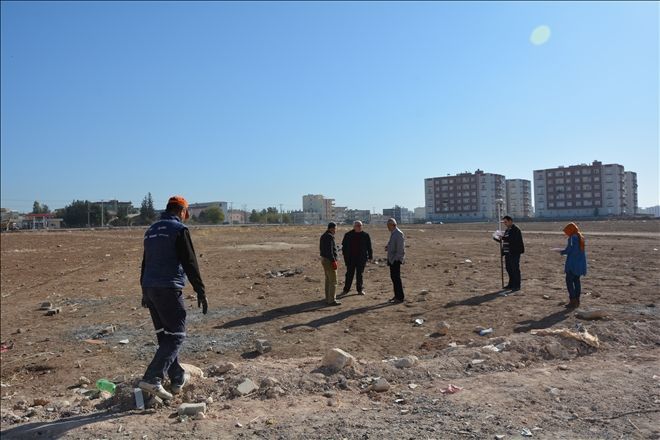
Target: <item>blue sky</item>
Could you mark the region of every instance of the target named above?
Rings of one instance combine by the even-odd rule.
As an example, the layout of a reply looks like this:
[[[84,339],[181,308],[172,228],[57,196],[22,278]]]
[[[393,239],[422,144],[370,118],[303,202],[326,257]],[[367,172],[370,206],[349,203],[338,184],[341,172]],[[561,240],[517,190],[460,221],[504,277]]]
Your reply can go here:
[[[407,2],[234,2],[1,2],[1,205],[27,211],[35,199],[59,208],[75,199],[140,201],[148,191],[161,206],[171,194],[182,194],[192,202],[223,200],[251,209],[282,204],[285,210],[301,208],[303,194],[320,193],[336,199],[336,205],[362,209],[424,206],[423,178],[481,169],[515,178],[532,178],[532,170],[599,160],[619,164],[638,173],[640,207],[658,204],[659,142],[659,4],[655,2],[587,3]],[[538,25],[549,25],[552,37],[543,45],[530,44],[530,34]]]

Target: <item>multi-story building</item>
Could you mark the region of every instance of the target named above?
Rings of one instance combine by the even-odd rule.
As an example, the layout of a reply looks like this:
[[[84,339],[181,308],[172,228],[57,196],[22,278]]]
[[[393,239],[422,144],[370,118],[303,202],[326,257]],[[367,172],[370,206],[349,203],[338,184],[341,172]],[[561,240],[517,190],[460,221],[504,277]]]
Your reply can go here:
[[[623,166],[618,164],[603,164],[599,161],[595,161],[591,164],[582,164],[534,171],[534,182],[535,216],[540,218],[585,217],[616,215],[626,214],[626,179]]]
[[[414,220],[417,221],[422,221],[426,219],[426,208],[424,207],[416,207],[418,208],[414,208]]]
[[[532,200],[532,194],[531,183],[529,180],[521,179],[506,179],[506,213],[516,219],[532,217],[533,213]]]
[[[345,221],[348,223],[352,223],[357,220],[361,221],[364,223],[370,223],[371,212],[368,210],[348,209],[346,210]]]
[[[427,220],[438,221],[457,221],[488,220],[497,219],[499,202],[506,208],[506,193],[505,176],[486,172],[477,169],[474,174],[467,172],[459,174],[425,179],[425,204]]]
[[[309,194],[303,196],[303,212],[308,213],[316,213],[321,215],[321,222],[335,220],[334,199],[323,198],[325,196],[318,194],[317,195]]]
[[[625,183],[625,193],[624,197],[625,207],[625,213],[629,215],[636,215],[638,212],[638,204],[637,181],[637,173],[630,171],[624,171]]]

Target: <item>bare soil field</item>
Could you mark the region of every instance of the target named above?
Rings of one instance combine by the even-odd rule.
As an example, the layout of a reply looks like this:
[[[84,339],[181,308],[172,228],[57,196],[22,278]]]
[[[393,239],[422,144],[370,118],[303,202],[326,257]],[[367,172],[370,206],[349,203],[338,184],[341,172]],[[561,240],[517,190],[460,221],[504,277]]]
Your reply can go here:
[[[567,311],[562,257],[549,249],[565,246],[561,223],[520,223],[527,249],[521,260],[523,290],[514,294],[502,293],[499,248],[491,238],[494,224],[405,225],[407,259],[401,270],[407,301],[394,305],[387,302],[393,295],[383,248],[389,236],[385,226],[365,226],[372,237],[376,261],[365,269],[365,296],[356,296],[354,288],[338,307],[326,307],[322,300],[323,273],[318,256],[318,241],[324,227],[193,227],[191,231],[207,290],[210,313],[201,315],[191,288],[187,286],[188,336],[180,355],[181,361],[199,367],[204,373],[170,403],[143,410],[134,409],[131,391],[156,351],[154,330],[147,310],[140,307],[139,275],[143,229],[8,233],[1,236],[1,384],[2,438],[131,439],[203,438],[326,439],[475,439],[502,438],[579,439],[660,438],[660,250],[660,221],[596,221],[580,224],[587,238],[588,274],[583,280],[582,307],[577,311]],[[331,348],[341,348],[355,357],[355,363],[335,372],[322,367],[321,358]],[[176,410],[182,402],[207,402],[205,417],[177,417]],[[95,392],[95,381],[103,377],[119,384],[115,396]],[[256,339],[268,339],[273,350],[261,354],[254,349]],[[582,311],[602,311],[603,319],[585,321],[577,316]],[[247,378],[259,387],[242,396],[236,389]],[[47,301],[60,312],[48,317],[39,307]],[[373,389],[379,377],[386,380],[390,388],[379,393]],[[217,367],[232,361],[234,368],[224,373]],[[478,328],[493,328],[493,333],[480,337]],[[403,366],[395,359],[416,356]],[[338,228],[338,243],[349,227]],[[446,392],[450,384],[461,389],[455,393]],[[566,328],[564,335],[546,332]],[[339,267],[341,292],[344,266]]]

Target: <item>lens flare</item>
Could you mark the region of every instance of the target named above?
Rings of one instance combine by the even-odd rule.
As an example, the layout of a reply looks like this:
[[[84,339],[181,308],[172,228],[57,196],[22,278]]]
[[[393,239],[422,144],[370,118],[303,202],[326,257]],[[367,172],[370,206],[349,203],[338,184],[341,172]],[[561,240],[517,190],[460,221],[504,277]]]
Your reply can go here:
[[[530,36],[530,42],[535,45],[542,45],[546,43],[550,38],[551,32],[550,28],[546,25],[542,25],[535,28],[532,32]]]

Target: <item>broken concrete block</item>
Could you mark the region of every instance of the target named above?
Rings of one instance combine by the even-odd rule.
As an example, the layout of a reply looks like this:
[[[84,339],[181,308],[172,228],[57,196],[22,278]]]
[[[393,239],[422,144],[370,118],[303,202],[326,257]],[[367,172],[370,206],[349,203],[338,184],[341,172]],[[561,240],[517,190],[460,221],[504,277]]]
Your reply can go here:
[[[265,339],[257,339],[255,342],[255,347],[257,351],[261,354],[263,354],[272,350],[272,347],[269,341]]]
[[[440,321],[437,326],[436,329],[438,334],[442,336],[444,336],[448,334],[450,329],[450,327],[448,323],[444,321]]]
[[[255,391],[259,388],[253,381],[249,379],[246,379],[236,387],[236,391],[238,394],[243,396],[251,393]]]
[[[202,402],[203,403],[185,403],[181,404],[178,408],[178,414],[183,415],[194,416],[200,413],[205,413],[206,409],[206,403]]]
[[[322,362],[322,366],[326,367],[334,371],[338,371],[342,369],[347,366],[353,365],[355,361],[354,357],[348,353],[338,348],[333,348],[327,352],[323,358]]]
[[[417,363],[418,359],[416,356],[412,355],[396,359],[393,361],[393,365],[398,368],[409,368],[413,366]]]
[[[200,368],[190,364],[180,363],[181,367],[193,377],[197,377],[201,378],[205,377],[203,372]]]
[[[371,386],[371,390],[378,392],[384,392],[389,390],[390,389],[390,385],[388,381],[386,379],[382,378],[378,378]]]

